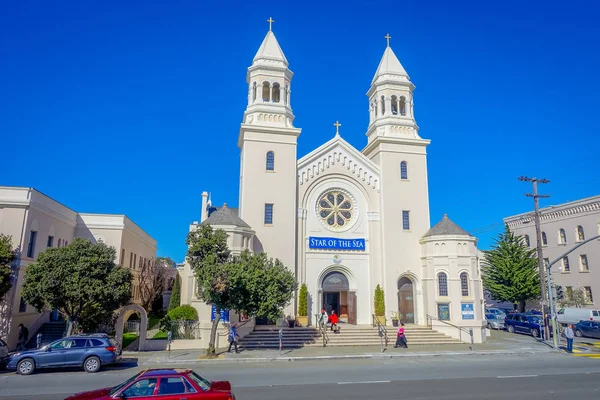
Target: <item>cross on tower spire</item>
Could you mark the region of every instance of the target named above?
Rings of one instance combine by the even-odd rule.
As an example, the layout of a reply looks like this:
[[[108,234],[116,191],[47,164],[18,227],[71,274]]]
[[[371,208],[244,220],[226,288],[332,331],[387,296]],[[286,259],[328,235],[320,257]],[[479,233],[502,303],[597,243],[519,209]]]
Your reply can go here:
[[[390,47],[390,41],[391,37],[388,32],[385,37],[387,41],[387,47]]]
[[[272,23],[275,22],[272,18],[271,16],[267,21],[268,23],[269,21],[269,31],[272,31]]]
[[[337,121],[333,124],[336,128],[336,136],[339,136],[339,127],[343,124],[338,123],[340,122],[336,120]]]

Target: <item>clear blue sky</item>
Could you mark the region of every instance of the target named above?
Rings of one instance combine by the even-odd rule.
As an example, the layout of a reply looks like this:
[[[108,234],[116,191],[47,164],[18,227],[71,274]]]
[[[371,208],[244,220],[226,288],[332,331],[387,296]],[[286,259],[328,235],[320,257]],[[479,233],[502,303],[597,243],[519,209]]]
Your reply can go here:
[[[415,83],[415,112],[421,136],[432,140],[428,153],[431,218],[433,225],[446,213],[463,228],[479,234],[481,248],[487,248],[505,216],[530,210],[532,203],[524,194],[531,185],[516,181],[519,175],[544,177],[553,181],[541,189],[553,197],[542,202],[543,206],[599,194],[600,172],[598,165],[599,134],[600,8],[595,1],[391,1],[299,1],[59,1],[4,1],[0,15],[0,125],[4,162],[0,174],[0,185],[32,186],[80,212],[125,213],[159,241],[159,254],[183,261],[188,223],[199,218],[201,191],[212,191],[213,204],[237,205],[239,164],[238,133],[247,99],[246,70],[268,29],[267,18],[275,18],[274,31],[295,75],[291,100],[301,134],[297,153],[304,155],[332,137],[336,118],[342,122],[341,135],[360,150],[365,146],[368,117],[366,92],[385,47],[384,34],[391,33],[392,47]]]

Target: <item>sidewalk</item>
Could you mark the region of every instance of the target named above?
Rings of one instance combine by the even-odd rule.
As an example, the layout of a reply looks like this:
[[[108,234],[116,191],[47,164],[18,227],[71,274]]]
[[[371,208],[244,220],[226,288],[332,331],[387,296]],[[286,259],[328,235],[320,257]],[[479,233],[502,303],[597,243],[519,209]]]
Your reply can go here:
[[[495,332],[491,338],[485,344],[475,344],[471,350],[469,344],[461,344],[426,346],[411,346],[407,349],[395,349],[391,343],[381,354],[380,346],[315,347],[307,347],[296,349],[284,349],[281,353],[277,350],[242,350],[239,354],[227,353],[225,349],[218,349],[216,358],[206,359],[204,349],[151,352],[123,352],[123,358],[137,358],[140,366],[154,367],[161,364],[182,364],[195,363],[210,364],[285,361],[348,359],[373,359],[411,357],[455,356],[482,355],[516,355],[554,352],[552,347],[529,336],[511,334],[504,332]]]

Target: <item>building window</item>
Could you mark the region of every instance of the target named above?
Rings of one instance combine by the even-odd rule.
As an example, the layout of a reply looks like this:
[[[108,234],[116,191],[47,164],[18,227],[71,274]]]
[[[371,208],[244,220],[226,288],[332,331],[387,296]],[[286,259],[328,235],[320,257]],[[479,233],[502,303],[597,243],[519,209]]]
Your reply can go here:
[[[129,267],[130,268],[132,268],[133,264],[133,253],[131,252],[130,251]]]
[[[578,241],[583,241],[585,240],[585,236],[583,227],[580,224],[577,228],[577,235]]]
[[[570,272],[570,267],[568,257],[563,257],[562,261],[563,265],[563,272]]]
[[[406,161],[402,161],[400,165],[401,178],[402,180],[406,180],[408,179],[407,168],[407,163]]]
[[[524,236],[525,240],[526,246],[529,247],[531,246],[530,242],[530,238],[529,235],[526,235]]]
[[[565,230],[561,228],[559,231],[559,244],[566,244],[567,242],[566,234]]]
[[[23,298],[21,296],[19,306],[19,312],[21,313],[25,313],[27,309],[27,304]]]
[[[590,286],[585,286],[584,288],[585,298],[586,296],[586,301],[591,304],[592,302],[593,304],[593,299],[592,290]]]
[[[27,257],[33,258],[35,253],[35,243],[37,235],[37,231],[30,231],[30,235],[29,240],[27,251]]]
[[[54,236],[48,236],[47,245],[48,249],[49,248],[53,246]]]
[[[410,211],[403,210],[402,213],[402,218],[403,230],[410,230]]]
[[[543,246],[547,246],[548,245],[547,240],[547,236],[545,232],[542,232],[542,244]]]
[[[262,98],[263,102],[269,102],[270,100],[270,94],[271,92],[270,83],[266,81],[264,81],[262,87]]]
[[[122,249],[121,253],[120,262],[119,262],[121,266],[124,266],[125,257],[126,251],[125,253],[125,249]]]
[[[137,263],[137,254],[134,254],[133,263],[133,267],[135,270]]]
[[[354,215],[353,211],[354,207],[352,200],[346,193],[338,190],[332,190],[325,193],[318,201],[318,213],[321,220],[331,228],[344,228],[351,224]]]
[[[65,240],[63,245],[66,246],[68,245],[68,241]]]
[[[468,276],[466,272],[464,272],[460,274],[461,288],[463,298],[464,297],[468,297],[469,295],[469,291]]]
[[[589,272],[589,269],[587,255],[583,254],[584,255],[580,255],[580,270],[583,272]]]
[[[281,95],[280,88],[280,84],[276,82],[276,83],[273,84],[272,93],[272,98],[273,102],[278,103],[280,102],[280,93]]]
[[[440,273],[438,276],[438,292],[439,296],[443,297],[448,296],[448,292],[447,275],[444,273]]]
[[[266,170],[269,171],[274,171],[274,152],[272,151],[268,151],[266,155]]]
[[[438,309],[438,319],[441,320],[450,320],[450,307],[449,303],[438,303],[437,307]]]
[[[269,203],[265,204],[264,219],[264,224],[269,225],[273,224],[273,204],[267,204]]]

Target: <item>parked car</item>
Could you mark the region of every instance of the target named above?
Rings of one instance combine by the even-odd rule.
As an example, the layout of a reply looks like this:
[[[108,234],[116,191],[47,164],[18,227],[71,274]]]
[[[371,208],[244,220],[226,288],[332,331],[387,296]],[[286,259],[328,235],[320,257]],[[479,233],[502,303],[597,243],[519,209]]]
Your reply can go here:
[[[563,325],[572,324],[576,324],[581,320],[588,321],[592,320],[596,321],[600,321],[600,312],[599,310],[584,308],[560,308],[557,313],[557,321]]]
[[[502,315],[502,319],[507,314],[499,308],[485,308],[485,314]]]
[[[9,352],[7,343],[0,339],[0,369],[4,368],[4,367],[8,361],[9,357]]]
[[[600,322],[592,321],[581,321],[575,325],[575,335],[578,337],[584,337],[595,338],[600,339]]]
[[[7,368],[13,370],[22,375],[29,375],[37,369],[48,368],[73,367],[82,367],[87,372],[97,372],[102,366],[118,362],[121,357],[121,350],[116,342],[105,334],[94,334],[90,335],[75,335],[66,337],[53,342],[39,349],[17,352],[12,354],[8,362]]]
[[[500,314],[486,313],[487,328],[490,329],[504,330],[505,328],[505,319],[506,315],[504,314]]]
[[[114,387],[79,393],[73,395],[64,400],[106,400],[135,398],[137,400],[165,399],[208,400],[235,400],[235,396],[232,392],[230,383],[226,381],[210,381],[198,375],[191,370],[179,369],[153,369],[140,372],[128,380]]]
[[[498,309],[505,313],[506,314],[508,314],[516,312],[514,309],[513,307],[513,309],[507,308],[503,308],[499,307]]]
[[[529,314],[523,313],[513,313],[506,316],[505,321],[506,328],[509,332],[514,333],[522,333],[529,334],[535,337],[539,337],[541,332],[542,318],[538,315]]]

